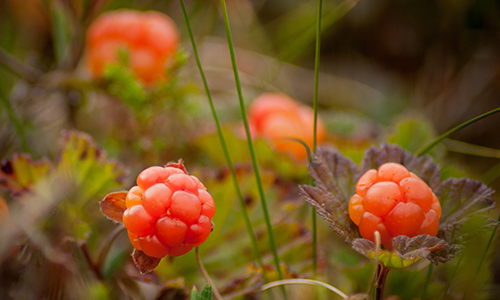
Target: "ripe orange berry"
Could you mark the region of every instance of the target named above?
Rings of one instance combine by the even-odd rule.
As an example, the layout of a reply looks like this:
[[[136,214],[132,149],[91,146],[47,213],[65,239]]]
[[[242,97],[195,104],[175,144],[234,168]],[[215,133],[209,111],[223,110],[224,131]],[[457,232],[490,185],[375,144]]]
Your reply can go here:
[[[165,69],[171,61],[179,44],[179,32],[174,22],[167,16],[161,13],[153,11],[144,12],[122,9],[103,14],[92,23],[87,34],[87,65],[94,76],[99,77],[102,73],[106,64],[117,62],[119,49],[128,50],[131,69],[145,84],[150,84],[165,78]]]
[[[137,179],[138,186],[132,187],[127,196],[127,209],[123,215],[123,222],[128,231],[130,241],[135,248],[142,251],[149,256],[160,258],[166,255],[175,256],[182,255],[190,251],[193,247],[201,245],[208,237],[211,231],[211,221],[215,212],[215,204],[213,199],[199,179],[186,173],[182,167],[174,167],[170,166],[164,167],[154,166],[146,169],[140,173]]]
[[[351,198],[349,204],[349,214],[352,221],[359,226],[360,234],[364,238],[375,242],[374,232],[379,231],[381,235],[381,243],[387,249],[392,250],[392,238],[401,235],[412,237],[423,234],[436,236],[439,226],[439,219],[441,215],[441,207],[438,199],[426,183],[414,174],[409,172],[404,166],[396,163],[387,163],[382,165],[376,170],[369,170],[362,175],[356,185],[356,193]]]
[[[265,93],[255,99],[249,108],[249,123],[253,137],[263,137],[270,140],[278,151],[289,153],[298,160],[303,160],[307,158],[307,152],[301,144],[287,139],[293,138],[302,140],[312,148],[313,146],[314,121],[314,114],[311,108],[301,105],[291,98],[286,95],[279,93]],[[323,141],[325,137],[325,129],[322,120],[318,116],[317,133],[317,142],[319,143]]]

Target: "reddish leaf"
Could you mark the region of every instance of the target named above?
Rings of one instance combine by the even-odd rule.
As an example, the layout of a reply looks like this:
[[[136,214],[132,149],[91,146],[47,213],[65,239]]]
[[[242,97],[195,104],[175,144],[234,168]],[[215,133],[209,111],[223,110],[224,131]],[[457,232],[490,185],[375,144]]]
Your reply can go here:
[[[161,260],[161,258],[156,258],[148,256],[142,251],[135,249],[134,250],[132,254],[133,261],[136,266],[142,274],[152,272],[158,265]]]
[[[176,163],[172,162],[170,162],[164,166],[167,167],[174,167],[180,169],[186,173],[186,174],[188,173],[183,163],[183,161],[182,159],[178,159],[180,160]]]
[[[420,156],[420,157],[410,152],[404,150],[404,149],[397,145],[382,144],[379,148],[372,146],[365,151],[361,166],[363,173],[371,169],[378,169],[379,166],[387,162],[394,162],[399,163],[406,167],[410,171],[416,174],[430,186],[434,190],[439,185],[440,179],[440,167],[432,161],[432,157],[428,155]]]
[[[50,162],[45,159],[37,161],[33,160],[28,154],[14,154],[11,159],[2,161],[0,168],[0,186],[10,191],[14,197],[18,197],[23,193],[31,190],[33,185],[41,178],[46,177],[50,170],[51,166]]]
[[[122,217],[123,213],[126,209],[126,205],[125,200],[126,200],[127,192],[116,192],[106,195],[105,197],[100,203],[101,211],[109,218],[117,222],[122,222]]]

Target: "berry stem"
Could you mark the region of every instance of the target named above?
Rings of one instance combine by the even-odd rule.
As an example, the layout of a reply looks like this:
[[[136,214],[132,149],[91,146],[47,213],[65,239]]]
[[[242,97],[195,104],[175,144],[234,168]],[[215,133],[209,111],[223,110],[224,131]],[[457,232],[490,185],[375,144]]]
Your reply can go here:
[[[448,294],[448,290],[452,282],[463,259],[465,255],[465,250],[460,256],[459,260],[456,265],[446,285],[445,290],[441,299],[442,300],[444,300],[447,294]]]
[[[317,134],[318,102],[319,73],[320,52],[321,34],[322,0],[318,0],[317,28],[316,34],[315,65],[315,72],[314,76],[315,80],[314,87],[313,108],[314,112],[313,140],[313,151],[315,154],[317,147]],[[312,211],[312,241],[313,277],[315,280],[317,277],[317,229],[316,210],[313,206]]]
[[[385,267],[383,264],[379,264],[379,270],[376,285],[376,291],[375,300],[382,300],[387,276],[390,269],[389,267]]]
[[[419,156],[423,155],[429,152],[429,151],[443,140],[452,134],[468,126],[469,125],[489,116],[498,112],[500,112],[500,107],[478,116],[463,123],[455,127],[450,130],[439,136],[433,141],[431,143],[421,150],[417,152],[418,157]]]
[[[204,267],[199,254],[199,247],[196,247],[195,252],[196,258],[199,265],[201,271],[207,282],[212,288],[212,290],[214,294],[215,299],[220,300],[222,300],[223,299],[215,285]]]
[[[264,192],[261,179],[256,156],[248,123],[247,115],[243,98],[236,62],[234,50],[230,28],[226,4],[225,0],[221,0],[222,9],[223,13],[227,39],[232,65],[238,96],[243,121],[246,133],[248,145],[252,160],[253,167],[259,192],[262,207],[269,237],[271,248],[279,279],[282,280],[283,278],[276,244],[273,232]]]
[[[104,263],[104,261],[110,249],[113,242],[118,236],[121,232],[125,230],[125,225],[121,224],[113,230],[106,238],[100,251],[99,252],[98,259],[96,265],[96,267],[100,274]]]
[[[432,263],[429,265],[425,281],[424,286],[422,291],[421,300],[427,299],[426,298],[427,288],[430,281],[430,278],[432,273],[433,267]]]
[[[181,5],[193,50],[196,61],[204,87],[210,106],[214,120],[216,124],[220,142],[231,174],[233,183],[241,208],[244,219],[251,242],[255,257],[256,257],[263,274],[265,281],[268,282],[267,274],[264,266],[258,245],[250,219],[245,204],[237,179],[233,165],[225,139],[223,135],[219,120],[215,109],[213,103],[206,79],[199,57],[197,48],[189,21],[183,0],[179,0]]]

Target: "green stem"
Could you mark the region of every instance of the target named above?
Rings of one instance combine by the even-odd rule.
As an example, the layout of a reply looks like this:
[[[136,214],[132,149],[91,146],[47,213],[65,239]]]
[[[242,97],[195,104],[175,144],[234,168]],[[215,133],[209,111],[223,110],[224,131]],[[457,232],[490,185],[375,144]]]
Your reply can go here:
[[[32,151],[27,141],[27,139],[22,125],[20,121],[15,113],[9,100],[6,96],[4,96],[2,91],[0,89],[0,101],[7,111],[9,119],[13,126],[15,131],[17,134],[19,138],[21,143],[22,151],[26,153],[32,153]]]
[[[279,279],[283,279],[281,268],[275,240],[266,201],[259,170],[250,132],[248,123],[247,116],[240,83],[233,45],[225,0],[221,0],[222,7],[227,38],[234,76],[237,90],[240,107],[247,138],[248,145],[252,160],[253,167],[258,188],[262,207],[269,237],[271,248]]]
[[[421,300],[427,299],[426,298],[427,288],[430,281],[430,279],[432,272],[433,267],[432,263],[431,263],[428,268],[428,269],[424,285],[421,297]]]
[[[442,300],[444,300],[447,294],[449,288],[454,278],[461,263],[463,258],[464,258],[465,254],[465,252],[463,252],[460,257],[458,262],[453,271],[453,272],[446,285],[445,290],[441,299]]]
[[[290,279],[286,280],[274,281],[265,285],[261,287],[261,292],[274,287],[285,285],[299,284],[306,285],[313,285],[320,286],[324,287],[333,292],[339,296],[343,299],[347,299],[348,297],[347,295],[338,289],[330,285],[323,282],[309,279]]]
[[[222,300],[223,299],[217,288],[209,275],[204,267],[199,254],[199,247],[196,247],[195,251],[195,255],[201,271],[207,282],[212,288],[213,293],[215,297],[215,299],[220,300]]]
[[[235,188],[248,233],[250,237],[254,253],[261,268],[263,276],[266,282],[268,281],[267,274],[262,259],[252,225],[245,204],[237,179],[236,175],[230,155],[220,124],[217,114],[212,101],[211,95],[203,69],[200,61],[198,52],[185,6],[183,0],[179,0],[181,5],[193,50],[196,61],[203,83],[204,87],[210,106],[214,120],[216,124],[220,142],[229,168],[231,173],[234,187]]]
[[[315,70],[314,97],[313,102],[314,116],[313,139],[313,152],[315,153],[317,149],[317,135],[318,103],[319,72],[320,52],[321,32],[322,0],[318,0],[317,30],[316,35],[315,63]],[[313,242],[312,248],[313,262],[313,278],[316,279],[317,277],[317,229],[316,210],[313,206],[312,211],[312,235]]]
[[[498,112],[500,112],[500,107],[485,113],[465,122],[455,127],[441,135],[437,137],[437,138],[424,148],[418,152],[419,156],[423,155],[429,152],[429,151],[443,140],[452,134],[468,126],[469,125],[489,116]]]

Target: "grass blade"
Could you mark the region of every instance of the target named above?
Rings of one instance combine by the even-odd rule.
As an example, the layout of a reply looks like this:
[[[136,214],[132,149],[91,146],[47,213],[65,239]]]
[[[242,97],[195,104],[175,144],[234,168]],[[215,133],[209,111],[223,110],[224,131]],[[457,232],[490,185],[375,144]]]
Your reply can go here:
[[[215,121],[219,137],[228,166],[230,170],[233,182],[241,208],[241,209],[251,241],[254,253],[262,270],[262,273],[267,283],[268,280],[265,269],[254,232],[245,204],[237,179],[227,145],[224,137],[222,131],[218,117],[214,107],[210,92],[204,72],[200,61],[198,52],[187,13],[183,0],[180,0],[180,2],[184,16],[188,32],[191,42],[196,61],[204,87],[210,106],[214,120]]]
[[[500,107],[478,116],[463,123],[455,127],[441,135],[437,137],[437,138],[424,148],[418,152],[419,156],[423,155],[427,153],[434,147],[446,138],[452,134],[468,126],[469,125],[489,116],[498,112],[500,112]]]
[[[279,257],[277,252],[277,248],[271,223],[261,179],[256,157],[249,128],[246,111],[243,98],[235,57],[233,44],[230,29],[226,4],[225,0],[221,0],[222,7],[227,38],[228,44],[234,75],[238,96],[241,111],[246,133],[250,154],[251,154],[252,162],[257,183],[262,207],[269,237],[269,240],[273,254],[274,261],[278,274],[279,280],[283,279],[282,270],[281,272]]]
[[[319,0],[318,3],[317,26],[316,36],[315,63],[315,75],[313,105],[314,115],[313,138],[313,152],[316,152],[317,146],[317,126],[318,112],[317,114],[318,106],[318,98],[319,76],[319,70],[321,35],[321,30],[322,8],[322,0]],[[313,263],[313,278],[316,279],[317,277],[317,229],[316,210],[313,206],[312,211],[312,235],[313,243],[312,247]]]

